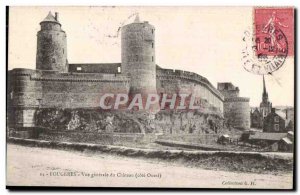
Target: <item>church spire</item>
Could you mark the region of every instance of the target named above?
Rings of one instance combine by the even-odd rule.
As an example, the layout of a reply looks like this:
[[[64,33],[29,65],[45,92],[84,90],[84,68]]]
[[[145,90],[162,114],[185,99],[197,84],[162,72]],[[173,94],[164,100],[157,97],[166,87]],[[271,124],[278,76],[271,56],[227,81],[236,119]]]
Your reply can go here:
[[[268,94],[266,88],[264,74],[263,76],[263,98],[262,96],[263,101],[268,101]]]
[[[263,94],[266,94],[266,89],[264,76],[263,74]]]
[[[269,102],[268,98],[268,94],[266,89],[266,85],[264,75],[263,76],[263,87],[262,102],[260,104],[260,113],[262,114],[263,118],[267,116],[271,111],[272,107],[272,103],[270,102]]]

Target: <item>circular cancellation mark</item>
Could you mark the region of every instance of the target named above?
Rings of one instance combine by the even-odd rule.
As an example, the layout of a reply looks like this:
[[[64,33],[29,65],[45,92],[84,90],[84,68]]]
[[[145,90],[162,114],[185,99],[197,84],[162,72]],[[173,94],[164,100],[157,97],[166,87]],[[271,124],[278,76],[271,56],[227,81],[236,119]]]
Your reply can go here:
[[[275,71],[279,69],[283,65],[288,54],[288,42],[286,37],[284,33],[280,29],[276,29],[272,31],[260,31],[253,35],[250,30],[244,32],[243,42],[245,43],[245,47],[242,52],[242,60],[243,66],[245,70],[251,73],[262,75],[270,74]]]

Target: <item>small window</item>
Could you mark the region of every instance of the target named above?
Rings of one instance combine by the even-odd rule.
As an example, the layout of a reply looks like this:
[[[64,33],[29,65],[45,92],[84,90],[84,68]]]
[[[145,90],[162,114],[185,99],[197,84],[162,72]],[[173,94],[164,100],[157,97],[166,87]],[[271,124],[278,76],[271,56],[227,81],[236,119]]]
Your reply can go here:
[[[277,131],[279,131],[279,124],[275,124],[274,126],[274,130]]]
[[[63,55],[64,53],[64,49],[62,49]]]
[[[152,55],[152,63],[154,61],[154,57]]]
[[[82,70],[82,67],[76,67],[78,68],[75,70],[80,71]]]
[[[118,67],[118,73],[121,73],[121,67]]]
[[[152,48],[154,48],[154,43],[152,43]]]
[[[138,61],[138,55],[136,55],[136,61]]]
[[[154,34],[154,29],[152,29],[152,34]]]
[[[279,117],[277,116],[275,116],[274,120],[275,122],[279,122]]]

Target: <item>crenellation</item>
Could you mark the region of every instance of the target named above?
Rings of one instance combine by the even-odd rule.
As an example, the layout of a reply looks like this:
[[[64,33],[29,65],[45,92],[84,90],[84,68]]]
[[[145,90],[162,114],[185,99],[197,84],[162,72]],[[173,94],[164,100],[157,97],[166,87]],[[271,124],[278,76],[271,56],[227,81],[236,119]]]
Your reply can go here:
[[[178,70],[172,70],[172,71],[169,69],[163,69],[158,71],[157,77],[159,80],[168,79],[174,80],[176,79],[183,80],[187,80],[191,82],[196,84],[200,84],[205,86],[221,100],[223,101],[224,99],[223,95],[217,90],[213,87],[211,83],[205,78],[195,73]]]
[[[225,98],[225,101],[232,102],[249,102],[250,100],[250,98],[246,97],[235,97],[231,98]]]

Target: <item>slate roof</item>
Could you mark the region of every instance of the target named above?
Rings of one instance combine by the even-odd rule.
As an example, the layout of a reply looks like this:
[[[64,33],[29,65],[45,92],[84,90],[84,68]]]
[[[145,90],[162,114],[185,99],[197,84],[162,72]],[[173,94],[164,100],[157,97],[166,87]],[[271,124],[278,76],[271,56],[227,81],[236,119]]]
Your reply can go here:
[[[274,141],[278,141],[287,136],[287,133],[271,133],[259,132],[255,132],[255,134],[250,134],[249,139],[250,140],[265,140]]]
[[[54,22],[60,24],[55,18],[50,11],[47,16],[42,22]]]
[[[294,132],[292,131],[288,131],[288,134],[294,135]]]
[[[72,72],[92,73],[111,73],[115,74],[118,73],[118,67],[121,67],[121,63],[79,63],[77,64],[69,64],[69,71]],[[81,71],[77,71],[77,67],[81,67],[82,68]]]
[[[279,115],[282,119],[286,119],[286,113],[284,111],[280,110],[276,110],[275,113]]]
[[[293,144],[293,142],[287,137],[283,137],[285,138],[280,139],[285,142],[285,143],[291,145],[289,144]]]
[[[135,18],[134,23],[140,23],[140,21],[139,14],[137,14]]]
[[[230,136],[227,134],[223,134],[221,137],[229,138]]]

